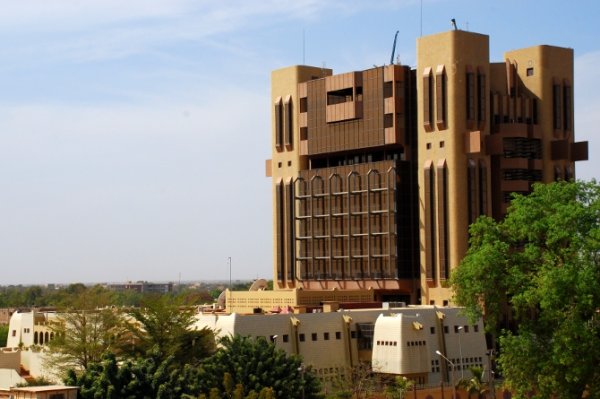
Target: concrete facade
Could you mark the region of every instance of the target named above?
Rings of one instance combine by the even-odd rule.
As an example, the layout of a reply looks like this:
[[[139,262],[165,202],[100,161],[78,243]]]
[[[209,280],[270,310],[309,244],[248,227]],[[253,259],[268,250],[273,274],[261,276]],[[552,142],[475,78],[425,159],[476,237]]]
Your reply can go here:
[[[343,375],[362,362],[369,362],[376,372],[388,374],[400,374],[408,376],[422,386],[450,382],[455,378],[460,378],[460,373],[468,374],[468,367],[475,365],[487,367],[486,346],[482,323],[470,324],[457,308],[439,308],[432,306],[411,306],[413,307],[326,311],[317,313],[287,314],[216,314],[204,313],[197,316],[196,328],[209,327],[218,332],[219,336],[234,335],[261,337],[272,342],[287,353],[301,355],[305,365],[310,366],[323,378]],[[438,350],[456,365],[455,375],[451,373],[451,367],[437,354]]]
[[[532,183],[574,179],[576,161],[587,159],[587,142],[575,142],[573,112],[573,50],[545,45],[506,52],[504,62],[489,62],[489,36],[477,33],[455,30],[417,39],[417,65],[414,69],[397,64],[335,75],[330,69],[298,65],[272,72],[272,159],[267,161],[267,175],[273,178],[273,277],[275,290],[301,289],[320,292],[334,290],[372,290],[375,301],[402,301],[414,304],[452,306],[452,294],[446,282],[465,254],[468,246],[468,227],[481,214],[500,219],[505,215],[512,193],[530,193]]]

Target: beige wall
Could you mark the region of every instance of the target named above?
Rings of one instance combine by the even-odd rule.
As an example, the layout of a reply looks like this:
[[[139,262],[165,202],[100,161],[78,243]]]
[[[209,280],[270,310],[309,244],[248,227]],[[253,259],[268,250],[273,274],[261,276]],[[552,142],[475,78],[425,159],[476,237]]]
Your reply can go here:
[[[294,281],[286,281],[286,283],[278,283],[277,274],[278,252],[277,233],[276,182],[290,183],[298,174],[299,170],[307,167],[306,157],[300,155],[300,141],[298,117],[299,103],[298,84],[314,77],[323,77],[331,75],[332,71],[328,69],[306,66],[293,66],[273,71],[271,75],[271,93],[272,159],[267,163],[270,167],[273,184],[272,196],[273,210],[273,266],[274,286],[275,290],[294,287]],[[287,96],[291,96],[293,114],[292,126],[293,142],[291,147],[283,145],[279,150],[276,146],[275,111],[275,100],[280,97],[284,102]],[[284,239],[284,251],[294,251],[288,245],[289,239]],[[286,238],[291,233],[290,225],[284,222]],[[283,258],[285,271],[291,266]]]
[[[467,159],[487,160],[482,151],[467,155],[465,144],[467,133],[478,130],[481,137],[488,134],[487,122],[471,126],[467,126],[466,101],[466,78],[467,66],[484,74],[489,82],[489,53],[488,36],[464,31],[454,30],[417,39],[417,90],[419,94],[418,107],[419,155],[419,176],[421,263],[421,286],[423,303],[434,303],[441,306],[445,301],[452,304],[452,293],[446,286],[441,274],[440,256],[442,252],[440,227],[443,222],[440,218],[440,207],[438,202],[440,186],[437,178],[434,195],[436,213],[435,217],[436,247],[435,279],[427,281],[425,270],[428,252],[425,227],[426,219],[424,166],[429,162],[437,172],[437,167],[445,161],[447,168],[447,259],[449,272],[458,265],[465,253],[468,245],[467,182]],[[432,117],[434,124],[433,131],[427,131],[424,126],[423,88],[423,74],[427,68],[431,68],[436,83],[436,71],[443,66],[445,71],[447,86],[446,104],[447,102],[446,125],[442,128],[436,125],[437,113],[437,104],[435,82],[433,90],[434,113]],[[489,116],[486,103],[486,122]]]
[[[208,327],[215,329],[220,336],[238,334],[244,336],[262,337],[273,342],[288,353],[301,355],[304,363],[312,367],[323,377],[342,373],[347,369],[358,364],[359,360],[373,362],[374,367],[382,366],[386,363],[396,362],[403,367],[381,369],[381,372],[425,376],[423,383],[437,383],[442,380],[443,366],[438,362],[438,369],[431,369],[431,360],[440,360],[434,351],[439,350],[451,359],[460,359],[461,350],[466,365],[487,364],[485,339],[481,322],[475,327],[459,314],[460,309],[420,306],[403,308],[335,311],[327,313],[240,315],[242,314],[201,314],[197,316],[196,328]],[[358,326],[362,322],[376,325],[373,340],[373,350],[359,350]],[[384,345],[378,346],[377,341],[398,341],[393,353]],[[427,341],[427,346],[408,346],[407,341]],[[413,320],[423,325],[421,330],[414,330]],[[383,324],[375,324],[381,314],[385,316]],[[438,327],[442,320],[448,327],[448,331]],[[463,326],[459,333],[455,333],[455,326]],[[395,323],[397,328],[390,328]]]
[[[284,289],[272,291],[226,291],[226,311],[229,313],[253,313],[254,309],[259,308],[264,312],[279,311],[278,308],[303,306],[308,307],[316,307],[321,305],[323,301],[352,302],[365,303],[374,301],[374,291],[369,289],[365,290],[311,290],[293,289],[285,290]]]
[[[543,181],[547,183],[554,181],[554,166],[560,166],[563,170],[565,166],[575,166],[568,160],[560,160],[552,161],[551,156],[551,141],[566,138],[570,142],[574,142],[573,109],[570,113],[571,117],[570,122],[571,130],[567,132],[556,132],[553,125],[553,83],[556,79],[562,84],[566,79],[570,84],[571,90],[573,90],[573,49],[543,45],[505,52],[505,58],[516,63],[518,76],[526,91],[539,99],[538,104],[539,123],[543,138]],[[532,68],[533,72],[532,76],[527,76],[527,68]],[[571,93],[571,108],[573,108],[573,93]]]

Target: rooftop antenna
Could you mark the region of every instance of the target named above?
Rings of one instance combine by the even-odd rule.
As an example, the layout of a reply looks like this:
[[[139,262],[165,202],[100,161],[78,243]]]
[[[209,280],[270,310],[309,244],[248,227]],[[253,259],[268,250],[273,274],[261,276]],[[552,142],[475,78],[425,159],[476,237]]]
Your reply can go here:
[[[457,30],[457,27],[455,18],[452,18],[451,20],[451,24],[454,30]]]
[[[306,65],[305,60],[305,29],[303,29],[302,32],[302,64],[305,65]]]
[[[423,34],[423,0],[421,0],[420,3],[420,36],[424,35]]]
[[[394,63],[394,58],[396,46],[397,39],[399,31],[398,30],[395,34],[395,38],[394,39],[392,52],[390,60],[390,64],[393,65]]]

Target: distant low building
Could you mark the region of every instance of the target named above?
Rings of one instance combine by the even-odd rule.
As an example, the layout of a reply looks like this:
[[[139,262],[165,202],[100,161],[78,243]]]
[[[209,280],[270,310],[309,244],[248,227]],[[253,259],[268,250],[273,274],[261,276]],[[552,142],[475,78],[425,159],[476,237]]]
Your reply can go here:
[[[119,283],[111,284],[107,284],[106,287],[108,289],[119,292],[126,291],[133,291],[141,293],[159,293],[163,294],[173,292],[173,282],[165,283],[154,283],[143,281],[138,281],[136,282]]]
[[[322,378],[341,376],[351,368],[366,362],[371,364],[374,371],[386,374],[407,376],[422,386],[456,382],[463,374],[470,375],[469,367],[478,366],[487,368],[486,345],[482,321],[472,324],[460,313],[460,308],[445,308],[433,306],[385,307],[366,309],[339,309],[336,303],[327,303],[313,313],[229,314],[205,313],[197,316],[196,328],[208,327],[217,331],[219,336],[235,335],[263,337],[288,353],[301,355],[305,364],[312,367]],[[447,360],[438,355],[438,350]]]
[[[12,388],[8,390],[0,390],[0,398],[4,397],[14,399],[77,399],[78,387],[74,387],[55,385],[49,386],[38,386],[26,387]]]

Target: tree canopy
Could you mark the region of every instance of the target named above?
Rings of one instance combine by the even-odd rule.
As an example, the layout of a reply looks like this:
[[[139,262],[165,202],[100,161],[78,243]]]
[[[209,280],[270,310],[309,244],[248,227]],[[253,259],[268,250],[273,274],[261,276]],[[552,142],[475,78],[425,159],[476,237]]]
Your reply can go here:
[[[200,370],[200,383],[203,395],[210,396],[211,389],[222,386],[226,374],[230,374],[230,381],[227,385],[233,387],[239,384],[247,391],[253,391],[259,393],[265,388],[271,388],[276,398],[312,398],[319,397],[320,385],[316,376],[302,364],[301,359],[294,355],[287,355],[283,350],[277,349],[275,345],[262,338],[242,337],[237,335],[233,337],[226,336],[222,339],[220,349],[210,358],[203,363]]]
[[[530,393],[539,398],[581,398],[586,391],[590,398],[600,398],[600,370],[597,366],[600,355],[600,186],[593,182],[560,182],[534,185],[532,193],[527,196],[515,195],[508,210],[506,218],[498,222],[486,217],[481,218],[470,227],[470,246],[467,254],[451,278],[456,303],[465,307],[468,315],[473,319],[483,315],[488,332],[500,335],[500,354],[498,360],[507,385],[522,397]],[[512,328],[499,331],[500,323],[509,308],[516,323]]]
[[[206,328],[197,331],[193,326],[195,321],[194,314],[195,310],[189,307],[183,306],[181,300],[167,296],[148,297],[143,303],[144,307],[132,309],[130,313],[133,319],[129,324],[129,330],[132,342],[131,351],[127,354],[131,357],[148,356],[151,352],[154,357],[159,356],[156,360],[161,362],[172,356],[180,362],[184,364],[196,365],[207,356],[213,353],[215,349],[214,333]]]

